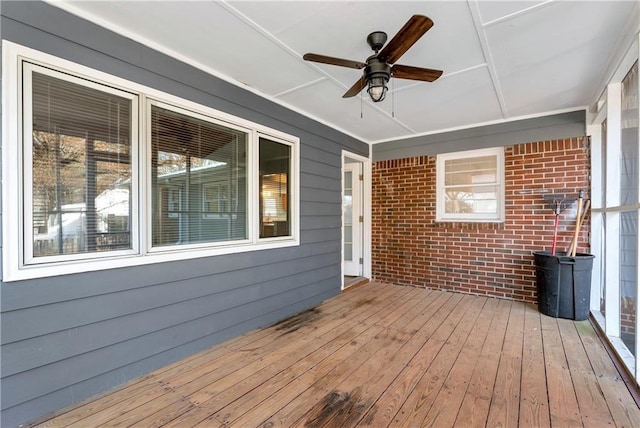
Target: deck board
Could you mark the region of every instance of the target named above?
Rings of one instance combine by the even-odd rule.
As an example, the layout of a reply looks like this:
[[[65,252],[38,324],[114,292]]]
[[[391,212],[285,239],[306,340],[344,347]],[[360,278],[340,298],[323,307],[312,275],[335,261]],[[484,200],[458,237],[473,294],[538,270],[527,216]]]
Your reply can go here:
[[[548,398],[550,410],[550,418],[552,426],[582,426],[582,422],[577,401],[576,395],[558,326],[558,320],[547,317],[541,317],[541,323],[543,335],[543,343],[545,359],[545,367],[548,390]]]
[[[540,375],[545,372],[544,355],[540,317],[536,307],[532,305],[527,305],[525,311],[522,365],[522,372],[520,394],[519,426],[550,427],[549,409],[547,396],[548,392],[545,377]]]
[[[39,426],[232,427],[410,426],[467,427],[500,426],[640,426],[640,412],[590,322],[555,319],[542,315],[530,304],[433,290],[369,283],[270,327],[258,329],[140,377],[107,394],[57,412]]]
[[[465,395],[469,386],[469,382],[478,361],[478,356],[481,352],[487,336],[490,331],[491,324],[498,305],[498,299],[488,299],[483,308],[475,324],[455,362],[423,422],[423,426],[453,426]]]
[[[492,334],[487,337],[470,380],[455,422],[456,426],[485,426],[488,415],[500,358],[497,357],[501,352],[512,302],[503,300],[499,302],[490,327]]]
[[[492,427],[498,426],[503,427],[517,426],[519,417],[521,375],[522,368],[523,341],[525,305],[515,304],[511,306],[509,318],[500,356],[500,360],[487,421],[487,426]]]

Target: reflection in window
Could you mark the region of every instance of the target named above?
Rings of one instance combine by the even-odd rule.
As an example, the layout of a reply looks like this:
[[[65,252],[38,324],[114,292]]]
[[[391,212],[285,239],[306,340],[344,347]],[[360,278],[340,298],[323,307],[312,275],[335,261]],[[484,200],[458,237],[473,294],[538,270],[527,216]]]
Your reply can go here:
[[[291,193],[289,188],[290,182],[289,177],[290,173],[291,151],[290,146],[265,139],[260,137],[259,150],[260,190],[260,238],[271,237],[290,236],[290,203],[289,198]]]
[[[183,113],[151,105],[152,170],[153,190],[152,196],[153,214],[152,238],[154,246],[164,246],[247,239],[246,197],[247,189],[246,170],[247,134]]]
[[[33,233],[33,257],[88,253],[130,248],[131,170],[130,136],[131,130],[131,101],[105,91],[89,88],[80,84],[33,72],[32,77],[32,175],[31,187],[32,199],[31,209]]]
[[[626,205],[635,204],[639,202],[640,149],[638,129],[639,125],[639,117],[638,110],[640,104],[638,98],[638,63],[637,61],[622,82],[621,140],[620,173],[620,194],[621,198],[620,205]]]
[[[503,200],[504,166],[504,149],[496,148],[438,155],[437,160],[437,206],[438,220],[449,220],[494,221],[503,219],[504,206]]]
[[[636,62],[622,82],[621,117],[620,189],[620,205],[629,205],[638,204],[639,196],[640,147],[638,136],[639,117],[638,112],[639,105],[638,94],[638,62]],[[637,322],[636,315],[638,284],[638,238],[639,210],[620,212],[619,260],[620,290],[620,330],[621,338],[635,357],[635,342],[637,334]]]
[[[496,156],[484,156],[473,158],[445,160],[445,194],[446,198],[445,207],[445,213],[497,213],[497,161]]]
[[[203,206],[202,209],[204,219],[214,219],[223,218],[230,212],[229,193],[228,185],[225,183],[215,183],[213,184],[207,184],[203,185],[202,192],[203,192],[202,199]]]

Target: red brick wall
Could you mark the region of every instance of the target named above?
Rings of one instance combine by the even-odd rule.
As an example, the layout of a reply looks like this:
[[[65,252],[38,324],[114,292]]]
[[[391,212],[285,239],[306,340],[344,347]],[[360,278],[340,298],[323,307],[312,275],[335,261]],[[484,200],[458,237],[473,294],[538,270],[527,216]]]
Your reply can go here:
[[[587,197],[589,186],[589,147],[587,137],[578,138],[521,144],[505,148],[505,223],[470,223],[436,222],[436,156],[424,156],[376,162],[373,167],[372,206],[372,275],[375,280],[397,284],[449,290],[532,302],[536,301],[535,271],[532,251],[551,250],[554,221],[553,210],[543,197],[544,191],[563,192],[576,199],[579,189],[584,189]],[[558,248],[565,251],[572,239],[575,226],[576,203],[561,213],[559,231]],[[589,220],[587,216],[581,231],[578,252],[589,252],[588,240]]]

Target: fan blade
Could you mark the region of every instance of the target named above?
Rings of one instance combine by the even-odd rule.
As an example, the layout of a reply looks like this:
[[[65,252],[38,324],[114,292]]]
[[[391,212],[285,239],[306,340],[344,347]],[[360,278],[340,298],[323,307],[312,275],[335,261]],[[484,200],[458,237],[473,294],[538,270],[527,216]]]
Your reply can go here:
[[[391,69],[391,76],[397,78],[430,82],[432,82],[439,78],[443,74],[443,70],[437,70],[433,69],[416,67],[402,65],[396,64]]]
[[[360,69],[365,68],[366,64],[358,61],[348,60],[337,58],[316,54],[308,53],[303,56],[304,60],[321,63],[351,68]]]
[[[343,98],[347,98],[352,97],[358,94],[366,85],[366,81],[364,75],[343,95]]]
[[[390,64],[394,64],[409,48],[433,26],[433,21],[428,17],[421,15],[413,15],[386,46],[380,52],[377,57],[382,61]]]

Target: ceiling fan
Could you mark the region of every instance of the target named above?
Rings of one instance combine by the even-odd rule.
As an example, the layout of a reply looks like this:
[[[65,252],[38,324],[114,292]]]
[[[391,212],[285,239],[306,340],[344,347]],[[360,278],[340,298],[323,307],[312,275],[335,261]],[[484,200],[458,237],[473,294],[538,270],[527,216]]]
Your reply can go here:
[[[375,53],[364,62],[353,61],[316,54],[308,53],[303,56],[303,60],[364,70],[362,77],[344,94],[343,98],[353,97],[368,85],[367,91],[373,102],[380,102],[386,97],[387,88],[386,84],[391,77],[420,81],[433,82],[441,76],[444,71],[396,64],[397,60],[433,26],[433,21],[428,17],[421,15],[413,15],[391,40],[386,46],[387,34],[381,31],[375,31],[368,35],[367,42]]]

